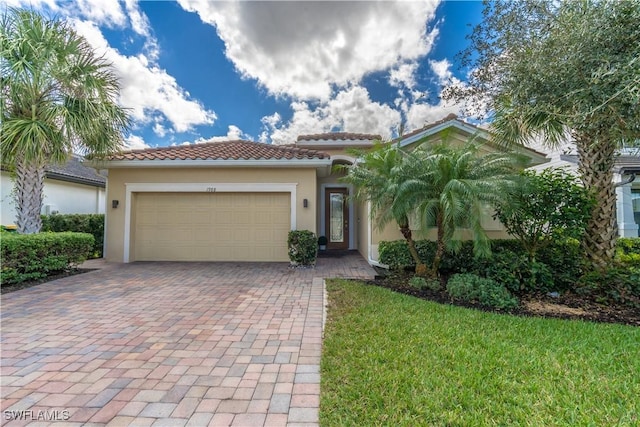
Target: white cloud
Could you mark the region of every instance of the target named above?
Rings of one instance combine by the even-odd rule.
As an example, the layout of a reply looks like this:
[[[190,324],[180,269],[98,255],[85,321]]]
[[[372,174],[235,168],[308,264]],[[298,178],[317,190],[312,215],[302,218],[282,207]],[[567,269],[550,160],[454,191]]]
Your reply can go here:
[[[450,69],[452,64],[445,58],[445,59],[438,61],[434,60],[430,60],[429,63],[433,71],[438,78],[438,79],[441,84],[448,84],[453,77],[452,71],[451,73]]]
[[[76,0],[73,2],[61,2],[63,9],[68,16],[82,16],[98,25],[105,26],[112,28],[118,27],[123,28],[126,24],[127,18],[118,0]]]
[[[465,104],[444,100],[440,96],[438,103],[434,105],[426,103],[415,102],[411,103],[408,102],[404,104],[404,108],[406,120],[405,124],[407,132],[422,127],[427,124],[434,122],[443,118],[449,114],[461,115]],[[442,87],[448,84],[464,84],[455,78],[450,70],[452,64],[446,59],[440,61],[430,60],[429,63],[431,68],[438,80],[438,84]],[[414,97],[414,102],[418,99]]]
[[[206,140],[202,140],[201,142],[212,142],[229,141],[246,139],[246,134],[238,127],[234,125],[229,125],[227,134],[224,136],[217,136],[211,137]],[[200,142],[197,139],[196,143]]]
[[[152,115],[159,113],[170,123],[174,131],[179,132],[189,131],[195,125],[212,124],[216,118],[215,112],[207,109],[197,101],[190,99],[190,95],[178,85],[175,79],[164,70],[154,65],[145,55],[131,56],[122,55],[115,49],[110,46],[97,26],[91,22],[74,19],[72,21],[77,31],[85,37],[94,48],[104,55],[106,59],[113,63],[114,68],[120,79],[121,83],[120,102],[122,106],[129,108],[133,118],[141,124],[149,123],[152,119]]]
[[[276,113],[262,118],[264,130],[260,137],[261,141],[266,142],[270,140],[275,144],[289,144],[295,142],[299,135],[328,132],[337,129],[348,132],[378,134],[385,138],[391,138],[393,129],[399,125],[401,118],[399,112],[386,105],[371,100],[367,89],[359,86],[354,86],[338,93],[335,98],[322,105],[312,108],[307,102],[292,102],[293,116],[288,122],[283,123],[280,116]]]
[[[129,134],[125,139],[125,145],[126,149],[140,149],[149,148],[150,146],[145,142],[143,138],[137,135],[131,134]]]
[[[226,47],[226,54],[243,76],[255,79],[273,95],[288,95],[301,100],[312,99],[328,100],[332,94],[332,85],[343,87],[357,83],[368,73],[389,68],[400,62],[414,60],[427,54],[432,47],[437,30],[427,33],[426,24],[433,19],[438,0],[415,2],[374,2],[370,1],[334,2],[228,2],[200,0],[178,0],[185,10],[197,12],[203,21],[215,26]]]
[[[162,138],[167,135],[167,131],[165,128],[161,123],[157,122],[156,122],[153,127],[153,130],[155,134]]]
[[[227,134],[222,136],[215,136],[206,138],[202,137],[197,138],[194,142],[186,141],[179,144],[175,143],[171,145],[183,145],[198,144],[214,142],[232,141],[237,140],[242,140],[249,139],[247,134],[246,134],[237,126],[229,124]]]
[[[396,68],[395,68],[390,71],[389,80],[390,85],[396,87],[405,87],[411,89],[415,87],[416,82],[415,78],[415,74],[419,64],[416,61],[411,63],[407,63],[401,64]]]

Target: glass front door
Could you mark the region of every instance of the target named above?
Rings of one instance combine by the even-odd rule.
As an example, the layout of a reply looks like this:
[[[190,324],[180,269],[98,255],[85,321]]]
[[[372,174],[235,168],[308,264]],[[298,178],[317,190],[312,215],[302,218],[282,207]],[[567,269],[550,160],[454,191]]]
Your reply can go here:
[[[349,224],[348,205],[347,200],[348,192],[346,188],[326,189],[325,200],[325,228],[328,242],[327,249],[341,249],[346,250],[349,246]]]

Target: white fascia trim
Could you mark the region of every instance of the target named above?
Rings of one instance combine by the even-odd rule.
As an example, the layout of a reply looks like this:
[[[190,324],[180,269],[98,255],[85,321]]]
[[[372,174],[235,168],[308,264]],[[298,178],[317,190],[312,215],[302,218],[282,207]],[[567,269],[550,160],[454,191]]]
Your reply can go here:
[[[350,184],[329,183],[325,184],[321,184],[320,205],[321,220],[320,221],[320,235],[326,236],[326,213],[325,190],[328,188],[347,188],[349,193],[348,197],[349,209],[349,250],[353,250],[357,249],[355,242],[355,231],[356,227],[354,224],[355,212],[355,204],[353,198],[351,197],[354,193],[354,187]]]
[[[331,165],[331,159],[327,159],[293,160],[272,159],[254,160],[182,160],[178,159],[172,160],[119,160],[109,161],[106,166],[107,168],[134,167],[209,167],[213,166],[220,167],[277,167],[281,168],[302,167],[322,167]]]
[[[455,120],[451,120],[425,130],[403,140],[398,143],[400,148],[401,148],[414,143],[423,138],[430,136],[450,127],[454,127],[471,134],[477,134],[487,140],[489,134],[485,131]]]
[[[352,164],[354,164],[356,160],[354,157],[345,155],[332,155],[331,157],[332,163],[336,163],[334,162],[338,160],[345,161],[346,161]]]
[[[153,192],[192,192],[208,193],[231,192],[279,192],[290,193],[290,224],[291,230],[296,230],[297,225],[296,209],[297,183],[125,183],[126,192],[125,201],[125,216],[124,235],[123,262],[127,263],[130,262],[130,237],[131,233],[132,197],[132,193]]]

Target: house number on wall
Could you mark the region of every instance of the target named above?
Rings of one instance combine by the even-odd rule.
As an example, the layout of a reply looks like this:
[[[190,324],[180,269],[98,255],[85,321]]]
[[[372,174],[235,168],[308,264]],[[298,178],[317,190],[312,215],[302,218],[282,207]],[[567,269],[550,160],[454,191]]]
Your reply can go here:
[[[216,188],[214,187],[207,187],[206,190],[206,192],[216,192]]]

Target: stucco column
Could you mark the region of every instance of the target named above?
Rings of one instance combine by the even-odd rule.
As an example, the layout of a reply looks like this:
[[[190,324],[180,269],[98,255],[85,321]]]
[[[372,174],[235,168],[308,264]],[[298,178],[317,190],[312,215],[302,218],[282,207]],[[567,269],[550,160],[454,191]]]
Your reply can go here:
[[[620,237],[638,237],[638,224],[635,223],[631,194],[631,183],[630,183],[616,187],[616,208],[618,228]],[[626,175],[621,176],[616,173],[615,181],[620,182],[628,178]]]

